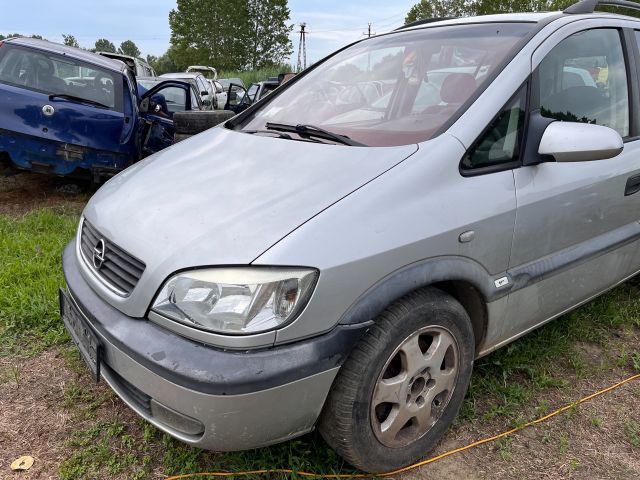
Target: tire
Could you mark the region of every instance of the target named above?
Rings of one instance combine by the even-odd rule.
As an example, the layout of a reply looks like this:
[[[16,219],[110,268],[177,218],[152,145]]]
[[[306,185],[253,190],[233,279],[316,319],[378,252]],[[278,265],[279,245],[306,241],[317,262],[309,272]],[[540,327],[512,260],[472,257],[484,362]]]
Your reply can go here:
[[[175,144],[179,142],[187,139],[191,137],[192,136],[191,134],[187,134],[175,133],[174,136],[173,140],[173,144]]]
[[[183,134],[196,134],[218,125],[232,118],[236,113],[226,110],[218,111],[196,111],[176,112],[173,117],[175,132]]]
[[[375,323],[359,342],[337,375],[318,423],[318,428],[327,443],[341,456],[353,466],[370,473],[388,472],[416,462],[429,454],[454,420],[465,397],[472,371],[475,349],[475,342],[470,320],[464,308],[451,296],[433,287],[409,293],[391,305],[376,319]]]

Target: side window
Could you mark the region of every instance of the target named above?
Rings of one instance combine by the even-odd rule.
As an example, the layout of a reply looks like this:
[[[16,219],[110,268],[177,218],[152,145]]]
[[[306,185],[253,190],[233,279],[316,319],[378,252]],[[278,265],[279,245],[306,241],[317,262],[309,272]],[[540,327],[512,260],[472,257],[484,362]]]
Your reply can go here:
[[[614,129],[623,137],[629,136],[629,98],[625,63],[619,31],[615,29],[594,29],[575,34],[562,41],[544,59],[537,69],[541,114],[546,117],[564,121],[591,123],[610,127]]]
[[[182,88],[168,86],[161,89],[154,95],[151,98],[150,112],[158,116],[166,118],[172,118],[174,113],[185,111],[186,107],[186,92]]]
[[[522,138],[523,129],[525,120],[527,89],[525,85],[516,93],[477,141],[464,158],[462,162],[462,169],[469,170],[509,163],[518,160]]]
[[[208,90],[205,85],[203,80],[199,77],[197,77],[198,87],[200,90],[200,92],[207,92]]]
[[[196,96],[196,93],[193,88],[190,88],[191,104],[191,109],[194,110],[200,110],[199,97]]]

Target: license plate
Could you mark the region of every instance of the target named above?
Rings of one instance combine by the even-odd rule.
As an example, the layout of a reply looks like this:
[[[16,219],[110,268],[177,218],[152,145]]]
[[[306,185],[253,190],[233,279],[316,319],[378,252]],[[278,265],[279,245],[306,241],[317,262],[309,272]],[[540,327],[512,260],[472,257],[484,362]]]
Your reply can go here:
[[[97,383],[100,378],[100,365],[101,345],[96,335],[78,310],[76,306],[64,290],[60,289],[59,297],[60,299],[60,311],[63,322],[70,334],[83,359],[89,368]]]

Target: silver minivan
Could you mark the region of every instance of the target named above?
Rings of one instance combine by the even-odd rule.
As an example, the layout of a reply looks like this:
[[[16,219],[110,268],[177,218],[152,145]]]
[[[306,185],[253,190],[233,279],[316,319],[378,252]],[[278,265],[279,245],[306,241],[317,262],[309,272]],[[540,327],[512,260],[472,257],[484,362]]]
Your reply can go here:
[[[143,160],[107,182],[86,205],[76,236],[64,252],[63,265],[68,289],[61,291],[61,315],[96,379],[103,378],[133,410],[163,431],[192,446],[222,451],[249,449],[287,440],[318,428],[330,446],[354,466],[369,472],[391,471],[427,455],[449,427],[463,402],[475,360],[604,292],[640,271],[640,20],[609,13],[592,13],[596,2],[588,0],[560,13],[513,14],[423,22],[355,43],[331,55],[228,122]]]

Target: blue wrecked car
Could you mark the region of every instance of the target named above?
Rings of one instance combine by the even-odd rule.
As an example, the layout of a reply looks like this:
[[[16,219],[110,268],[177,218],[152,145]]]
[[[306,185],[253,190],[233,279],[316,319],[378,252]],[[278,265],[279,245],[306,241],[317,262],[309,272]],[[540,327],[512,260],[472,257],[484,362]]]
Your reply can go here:
[[[98,182],[113,175],[139,160],[172,144],[174,132],[173,115],[178,111],[197,109],[187,83],[174,80],[161,82],[140,94],[134,75],[124,63],[82,50],[46,41],[28,38],[14,38],[0,42],[0,161],[18,169],[58,175],[89,175],[93,181]],[[174,101],[157,101],[165,98],[164,92]]]

